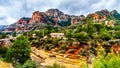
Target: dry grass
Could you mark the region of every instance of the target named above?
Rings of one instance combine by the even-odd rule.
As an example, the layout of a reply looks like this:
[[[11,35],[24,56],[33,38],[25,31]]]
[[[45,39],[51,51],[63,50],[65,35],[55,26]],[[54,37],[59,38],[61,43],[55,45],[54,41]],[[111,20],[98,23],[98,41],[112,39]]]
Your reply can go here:
[[[13,68],[12,64],[7,62],[4,62],[0,60],[0,68]]]

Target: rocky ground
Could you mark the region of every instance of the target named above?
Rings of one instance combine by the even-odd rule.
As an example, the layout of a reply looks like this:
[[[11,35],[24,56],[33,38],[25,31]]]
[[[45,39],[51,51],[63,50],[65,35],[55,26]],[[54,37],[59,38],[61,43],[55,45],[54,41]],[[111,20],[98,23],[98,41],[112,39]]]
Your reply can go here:
[[[46,52],[43,50],[39,50],[34,47],[32,47],[32,51],[31,56],[32,59],[39,63],[40,66],[50,66],[54,64],[55,63],[59,64],[66,67],[67,68],[80,68],[82,65],[84,61],[85,63],[85,59],[84,57],[82,61],[79,59],[73,59],[67,58],[65,55],[64,58],[62,54],[52,53]]]

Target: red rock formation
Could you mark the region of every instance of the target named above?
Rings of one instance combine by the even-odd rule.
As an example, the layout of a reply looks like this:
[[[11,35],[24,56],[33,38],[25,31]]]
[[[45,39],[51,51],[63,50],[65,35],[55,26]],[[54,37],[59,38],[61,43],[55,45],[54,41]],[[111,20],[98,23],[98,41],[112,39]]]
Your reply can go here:
[[[78,21],[74,18],[72,18],[71,23],[72,26],[74,24]]]
[[[28,24],[30,19],[31,18],[29,18],[24,17],[20,19],[15,23],[18,24]]]
[[[15,31],[17,31],[22,30],[20,28],[16,27]]]
[[[105,21],[106,20],[106,16],[105,15],[101,16],[96,13],[92,15],[94,16],[92,17],[94,21]]]
[[[30,23],[39,22],[41,22],[43,17],[41,13],[39,11],[35,11],[32,16],[31,21],[30,19]]]
[[[57,9],[50,9],[45,12],[45,13],[47,16],[54,17],[61,17],[59,16],[64,15],[64,13]]]
[[[31,18],[29,23],[31,24],[36,23],[42,23],[51,24],[51,23],[48,19],[46,14],[43,12],[35,11],[32,16],[32,18]]]
[[[71,21],[71,25],[72,25],[79,22],[83,21],[85,18],[86,17],[82,15],[80,16],[73,16]]]

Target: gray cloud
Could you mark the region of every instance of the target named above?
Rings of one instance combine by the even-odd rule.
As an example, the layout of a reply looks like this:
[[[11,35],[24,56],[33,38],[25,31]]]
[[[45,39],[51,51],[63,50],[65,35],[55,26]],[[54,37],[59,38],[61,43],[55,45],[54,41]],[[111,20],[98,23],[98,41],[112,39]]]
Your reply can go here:
[[[9,24],[13,23],[19,19],[19,18],[24,17],[31,17],[31,16],[33,12],[38,10],[44,12],[42,11],[46,11],[48,9],[53,8],[57,8],[66,13],[67,14],[69,14],[74,15],[72,14],[78,15],[85,14],[83,15],[90,13],[103,9],[113,10],[116,9],[119,11],[120,11],[120,7],[119,0],[0,0],[0,25],[3,24]]]

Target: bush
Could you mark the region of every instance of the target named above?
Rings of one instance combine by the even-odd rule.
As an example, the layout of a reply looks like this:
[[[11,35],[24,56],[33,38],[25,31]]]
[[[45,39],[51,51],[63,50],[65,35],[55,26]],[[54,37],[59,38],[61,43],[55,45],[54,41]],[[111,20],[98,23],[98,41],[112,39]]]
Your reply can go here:
[[[23,64],[22,68],[36,68],[37,66],[35,62],[36,61],[28,60]]]
[[[17,64],[15,68],[36,68],[37,66],[35,62],[36,61],[33,61],[30,59],[26,61],[23,65],[19,64]]]
[[[102,33],[104,34],[100,34],[100,38],[103,40],[107,41],[113,38],[112,37],[111,35],[107,33]]]
[[[67,49],[67,45],[65,44],[61,46],[61,50],[66,50]]]
[[[0,58],[5,58],[6,52],[7,52],[7,48],[5,47],[0,47]]]
[[[12,46],[7,50],[6,57],[6,61],[11,62],[15,65],[18,63],[22,64],[27,60],[30,58],[31,47],[30,46],[30,42],[29,42],[27,37],[25,36],[21,36],[17,38],[14,42]]]
[[[113,54],[108,54],[105,58],[103,55],[99,55],[98,58],[95,59],[93,63],[93,68],[120,68],[120,56]]]

